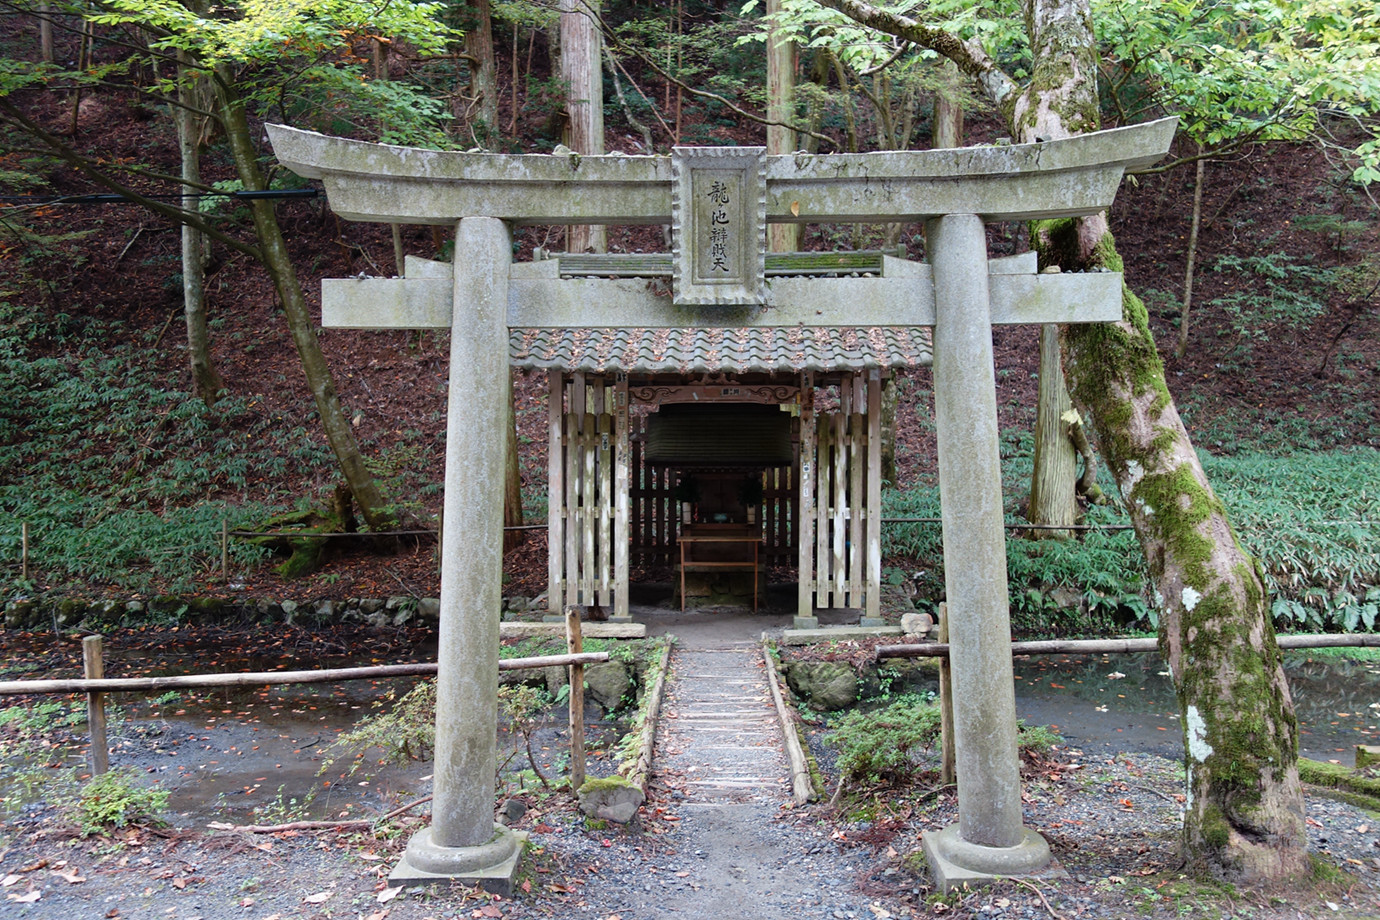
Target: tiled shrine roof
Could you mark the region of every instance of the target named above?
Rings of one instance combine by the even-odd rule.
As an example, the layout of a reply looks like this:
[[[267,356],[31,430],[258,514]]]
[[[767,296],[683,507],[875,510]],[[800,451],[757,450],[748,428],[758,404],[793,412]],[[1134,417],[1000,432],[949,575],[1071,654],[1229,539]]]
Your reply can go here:
[[[512,365],[527,369],[559,369],[582,372],[624,371],[630,373],[680,372],[684,373],[825,372],[866,368],[903,368],[929,365],[932,359],[930,329],[923,327],[754,327],[742,328],[561,329],[545,328],[512,329],[510,336],[510,358]]]

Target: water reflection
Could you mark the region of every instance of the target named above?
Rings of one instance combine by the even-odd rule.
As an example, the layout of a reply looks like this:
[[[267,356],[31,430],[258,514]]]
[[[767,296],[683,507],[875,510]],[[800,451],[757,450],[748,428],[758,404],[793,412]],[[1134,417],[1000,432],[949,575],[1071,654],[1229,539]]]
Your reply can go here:
[[[1165,663],[1157,652],[1119,655],[1020,657],[1014,660],[1019,714],[1028,721],[1058,724],[1070,741],[1106,750],[1140,750],[1179,756],[1183,750],[1177,703]],[[1380,736],[1380,662],[1361,662],[1302,651],[1285,652],[1284,663],[1300,725],[1300,749],[1303,756],[1352,764],[1356,744],[1376,744]]]

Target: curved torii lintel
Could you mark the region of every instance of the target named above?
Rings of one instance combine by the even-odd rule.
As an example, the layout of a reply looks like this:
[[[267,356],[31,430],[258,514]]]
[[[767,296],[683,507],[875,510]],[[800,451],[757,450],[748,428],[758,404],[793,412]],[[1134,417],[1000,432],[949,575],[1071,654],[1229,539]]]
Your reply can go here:
[[[828,155],[796,154],[766,157],[767,217],[768,222],[913,222],[947,214],[977,214],[986,222],[1087,215],[1111,205],[1124,170],[1154,163],[1166,153],[1178,123],[1174,117],[1147,123],[1034,144]],[[666,224],[672,220],[672,159],[668,156],[499,154],[425,150],[358,141],[271,124],[266,126],[277,159],[299,175],[323,180],[334,213],[351,220],[448,225],[465,216],[496,217],[515,224]]]

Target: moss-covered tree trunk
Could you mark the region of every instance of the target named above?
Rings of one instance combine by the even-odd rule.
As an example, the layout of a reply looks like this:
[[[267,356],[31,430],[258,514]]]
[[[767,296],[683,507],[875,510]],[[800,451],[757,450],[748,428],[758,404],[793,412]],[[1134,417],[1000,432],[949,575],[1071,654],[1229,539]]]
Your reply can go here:
[[[1271,621],[1268,597],[1256,562],[1240,547],[1223,507],[1210,486],[1171,397],[1143,303],[1125,288],[1121,323],[1066,326],[1063,337],[1068,387],[1073,399],[1094,422],[1103,453],[1117,481],[1159,593],[1161,647],[1170,668],[1183,715],[1188,794],[1183,833],[1184,855],[1190,868],[1254,882],[1298,875],[1306,868],[1306,839],[1297,763],[1297,724]],[[1027,0],[1026,18],[1036,61],[1031,83],[1015,104],[1012,126],[1022,141],[1051,140],[1098,128],[1095,49],[1087,0]],[[1123,268],[1103,214],[1088,218],[1048,223],[1034,235],[1042,269],[1056,264],[1064,271]]]
[[[1121,323],[1069,326],[1062,332],[1067,381],[1073,401],[1092,419],[1161,595],[1161,647],[1171,669],[1183,716],[1188,795],[1183,832],[1184,854],[1189,868],[1247,882],[1272,882],[1302,873],[1307,864],[1302,798],[1297,769],[1297,724],[1269,614],[1268,598],[1256,562],[1241,549],[1221,504],[1212,491],[1169,393],[1143,303],[1126,289]],[[966,42],[938,27],[855,0],[818,0],[858,21],[940,52],[980,84],[1022,142],[1058,139],[1098,129],[1097,63],[1089,0],[1024,0],[1025,23],[1035,60],[1029,85],[1019,88],[977,42]],[[1103,215],[1046,224],[1033,233],[1043,269],[1057,264],[1064,271],[1123,268]]]
[[[366,466],[352,428],[341,407],[330,370],[321,351],[314,322],[306,303],[270,200],[256,199],[249,203],[264,265],[272,278],[283,307],[290,331],[329,444],[362,515],[374,531],[391,530],[397,522],[385,502],[375,479]],[[248,191],[264,190],[267,184],[259,167],[243,104],[227,80],[220,76],[215,82],[221,118],[242,185]]]

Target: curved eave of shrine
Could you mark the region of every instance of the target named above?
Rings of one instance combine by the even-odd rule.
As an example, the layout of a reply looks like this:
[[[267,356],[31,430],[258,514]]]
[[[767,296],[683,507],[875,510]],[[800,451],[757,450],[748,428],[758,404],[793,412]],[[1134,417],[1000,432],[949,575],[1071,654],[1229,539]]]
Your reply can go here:
[[[804,329],[793,327],[749,328],[566,329],[548,328],[513,328],[510,332],[510,364],[522,369],[594,373],[660,374],[753,373],[771,374],[826,373],[875,368],[898,369],[931,365],[931,331],[925,327],[820,327]]]
[[[945,214],[978,214],[990,222],[1092,214],[1111,205],[1124,170],[1152,164],[1165,154],[1176,130],[1177,119],[1168,119],[1035,144],[853,154],[767,156],[767,221],[792,223],[914,221]],[[323,181],[333,210],[345,219],[446,225],[464,216],[498,217],[519,224],[669,224],[672,216],[672,160],[666,156],[514,155],[427,150],[357,141],[271,124],[266,126],[276,157],[294,173]]]

